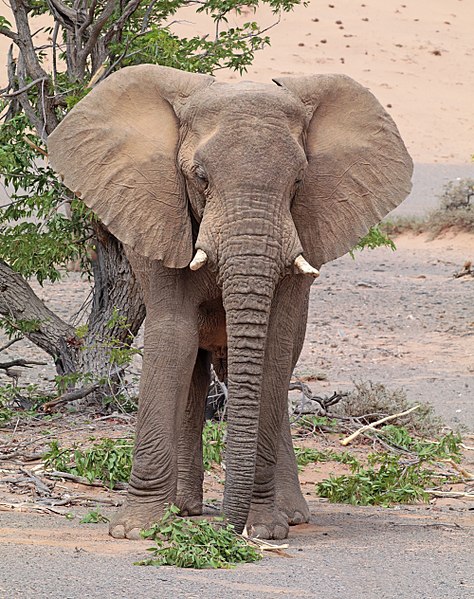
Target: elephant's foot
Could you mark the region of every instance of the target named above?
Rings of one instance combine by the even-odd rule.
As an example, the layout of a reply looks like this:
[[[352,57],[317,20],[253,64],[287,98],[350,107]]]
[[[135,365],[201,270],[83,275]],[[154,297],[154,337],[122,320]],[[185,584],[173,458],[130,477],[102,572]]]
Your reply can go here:
[[[195,496],[192,494],[178,491],[178,493],[175,504],[180,510],[180,516],[195,516],[202,515],[203,511],[203,503],[202,496]]]
[[[109,525],[109,534],[116,539],[126,539],[136,540],[141,538],[140,531],[149,527],[160,520],[164,514],[165,504],[161,501],[149,499],[151,498],[138,500],[133,497],[128,497],[125,503],[120,509],[112,518]]]
[[[279,540],[287,538],[289,530],[287,515],[276,508],[269,508],[258,506],[251,506],[247,522],[247,529],[249,536],[256,537],[263,539],[272,539]]]
[[[276,504],[279,510],[284,513],[287,517],[288,524],[291,526],[309,522],[310,518],[310,511],[307,503],[299,489],[298,491],[290,494],[277,492],[276,497]]]

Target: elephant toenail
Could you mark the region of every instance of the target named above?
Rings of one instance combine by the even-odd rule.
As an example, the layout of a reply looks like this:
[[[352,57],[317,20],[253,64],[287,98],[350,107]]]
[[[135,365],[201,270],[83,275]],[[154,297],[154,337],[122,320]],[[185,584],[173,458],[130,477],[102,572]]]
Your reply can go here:
[[[114,538],[119,539],[123,539],[126,537],[125,533],[125,529],[123,525],[118,525],[110,528],[110,535]]]
[[[127,532],[126,537],[131,540],[139,540],[142,538],[140,533],[140,529],[138,528],[134,528]]]

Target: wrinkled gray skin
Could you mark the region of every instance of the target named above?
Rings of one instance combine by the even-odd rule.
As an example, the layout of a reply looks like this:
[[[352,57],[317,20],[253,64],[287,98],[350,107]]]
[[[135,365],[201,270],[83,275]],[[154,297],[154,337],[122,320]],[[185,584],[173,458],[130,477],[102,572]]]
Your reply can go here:
[[[154,66],[129,67],[109,77],[74,108],[49,139],[49,155],[54,168],[63,176],[66,184],[89,205],[125,245],[131,264],[143,287],[147,312],[144,357],[133,468],[126,502],[111,524],[110,531],[115,538],[137,538],[139,530],[160,518],[165,503],[175,502],[184,514],[201,514],[203,473],[201,435],[210,364],[229,381],[227,463],[223,513],[240,532],[246,523],[250,533],[265,538],[286,538],[289,524],[307,522],[310,513],[299,486],[286,406],[289,380],[303,344],[311,276],[298,274],[293,261],[301,254],[314,268],[347,252],[371,227],[408,195],[412,164],[393,122],[370,92],[347,77],[335,75],[287,78],[265,86],[253,83],[223,84],[210,77]],[[195,272],[188,267],[197,248],[207,253],[207,263]]]

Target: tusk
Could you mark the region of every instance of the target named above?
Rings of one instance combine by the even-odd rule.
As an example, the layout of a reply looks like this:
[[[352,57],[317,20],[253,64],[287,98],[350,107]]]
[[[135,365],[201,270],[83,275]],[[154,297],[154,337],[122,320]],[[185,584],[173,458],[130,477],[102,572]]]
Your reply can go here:
[[[301,254],[294,260],[294,265],[297,271],[302,274],[306,275],[310,275],[315,278],[319,277],[320,273],[317,269],[311,266],[305,259]]]
[[[206,264],[208,257],[206,253],[202,250],[201,249],[197,249],[196,253],[192,261],[189,266],[190,270],[196,271]]]

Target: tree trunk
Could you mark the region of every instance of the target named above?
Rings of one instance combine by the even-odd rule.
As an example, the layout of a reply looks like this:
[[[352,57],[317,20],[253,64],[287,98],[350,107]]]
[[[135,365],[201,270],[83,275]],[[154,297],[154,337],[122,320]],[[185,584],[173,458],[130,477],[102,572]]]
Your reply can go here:
[[[145,318],[145,309],[141,290],[120,242],[108,232],[102,224],[97,222],[94,226],[96,242],[96,254],[93,260],[94,286],[91,312],[87,321],[88,328],[85,340],[85,350],[81,351],[79,365],[81,371],[93,373],[97,377],[110,375],[119,364],[114,365],[113,350],[125,348],[131,344]]]
[[[30,340],[53,358],[58,374],[63,375],[75,373],[90,374],[94,380],[107,376],[114,380],[113,374],[123,365],[110,363],[114,349],[126,349],[134,339],[145,317],[145,310],[140,289],[121,245],[99,222],[94,227],[96,238],[96,257],[93,261],[94,285],[92,304],[85,338],[81,340],[76,335],[74,327],[65,322],[45,306],[25,280],[0,260],[0,313],[13,328],[17,327]]]
[[[74,328],[66,323],[44,305],[24,279],[17,273],[8,267],[4,262],[0,260],[0,313],[13,328],[18,327],[28,339],[53,357],[58,374],[70,374],[77,371],[78,359],[78,349],[80,342],[76,337]]]

